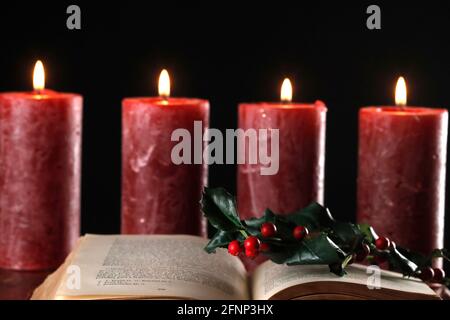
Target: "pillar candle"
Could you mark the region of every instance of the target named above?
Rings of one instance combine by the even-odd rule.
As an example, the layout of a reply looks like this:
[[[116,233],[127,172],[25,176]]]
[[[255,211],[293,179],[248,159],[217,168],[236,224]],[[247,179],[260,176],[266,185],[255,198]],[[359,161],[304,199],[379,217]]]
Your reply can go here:
[[[49,269],[57,267],[71,250],[79,236],[80,218],[80,180],[82,113],[82,97],[76,94],[62,93],[43,89],[44,76],[42,64],[38,62],[35,69],[35,92],[0,93],[0,268],[28,270]]]
[[[167,73],[163,71],[160,78],[160,97],[128,98],[124,99],[122,107],[122,233],[129,234],[179,234],[206,235],[206,223],[202,216],[200,205],[201,194],[207,180],[207,164],[175,164],[171,158],[172,149],[178,142],[171,140],[172,133],[177,129],[185,129],[194,137],[194,121],[202,121],[204,131],[208,126],[209,116],[209,102],[205,100],[169,97],[170,82]],[[194,155],[194,143],[190,154]]]
[[[260,169],[261,163],[253,164],[247,163],[238,165],[237,180],[237,196],[238,208],[241,218],[260,217],[267,207],[279,214],[287,214],[304,207],[314,201],[322,203],[324,190],[325,131],[327,107],[320,100],[312,104],[291,103],[292,87],[289,80],[285,79],[282,86],[282,103],[244,103],[239,105],[239,128],[244,130],[251,129],[279,129],[279,171],[274,175],[261,175]],[[239,150],[245,152],[248,156],[248,150]]]
[[[446,109],[405,106],[406,102],[406,87],[401,77],[397,86],[397,106],[380,106],[361,108],[359,115],[359,154],[358,175],[357,222],[371,224],[379,235],[388,237],[399,245],[427,254],[433,249],[443,247],[445,184],[448,114]]]

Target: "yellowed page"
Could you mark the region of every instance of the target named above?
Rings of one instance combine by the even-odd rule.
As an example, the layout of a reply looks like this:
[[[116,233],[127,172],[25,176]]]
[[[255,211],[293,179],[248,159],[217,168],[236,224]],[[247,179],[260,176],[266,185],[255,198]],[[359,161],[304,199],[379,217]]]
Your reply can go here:
[[[377,287],[394,290],[435,296],[435,294],[428,286],[418,279],[403,279],[401,275],[397,273],[384,270],[380,272],[381,277],[378,283],[374,277],[377,275],[370,271],[367,273],[367,267],[362,265],[353,265],[347,267],[347,275],[340,277],[330,272],[328,266],[305,265],[291,266],[275,264],[269,260],[258,267],[255,271],[252,277],[252,295],[255,300],[266,300],[284,289],[294,286],[308,283],[319,282],[342,282],[358,284],[367,287],[369,291],[378,289],[369,289],[368,285],[372,287]]]
[[[48,278],[55,283],[55,278],[59,278],[58,285],[54,298],[58,299],[109,298],[176,298],[199,299],[248,299],[248,294],[245,269],[240,260],[227,254],[225,250],[217,250],[217,254],[207,254],[203,249],[208,240],[199,237],[179,235],[86,235],[64,267]],[[79,268],[80,274],[80,288],[74,288],[74,274],[67,271],[72,265],[72,271]],[[45,283],[36,292],[33,298],[43,298],[42,289],[49,285]],[[52,292],[47,288],[46,292]]]

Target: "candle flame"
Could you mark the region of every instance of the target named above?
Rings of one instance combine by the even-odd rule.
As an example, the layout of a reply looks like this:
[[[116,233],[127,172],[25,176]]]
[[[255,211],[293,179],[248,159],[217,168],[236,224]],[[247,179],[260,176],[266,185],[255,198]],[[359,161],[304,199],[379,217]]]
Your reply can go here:
[[[399,77],[399,78],[396,85],[395,96],[395,101],[397,106],[405,106],[407,102],[407,91],[405,79],[403,77]]]
[[[170,78],[168,73],[166,69],[163,69],[160,74],[159,79],[159,81],[158,85],[159,95],[164,98],[168,98],[170,95]]]
[[[281,93],[280,98],[281,96],[281,101],[286,102],[291,102],[292,100],[292,86],[291,81],[287,78],[285,78],[282,84],[281,89]]]
[[[35,65],[33,75],[33,86],[34,90],[43,90],[45,87],[45,73],[43,64],[41,60],[38,60]]]

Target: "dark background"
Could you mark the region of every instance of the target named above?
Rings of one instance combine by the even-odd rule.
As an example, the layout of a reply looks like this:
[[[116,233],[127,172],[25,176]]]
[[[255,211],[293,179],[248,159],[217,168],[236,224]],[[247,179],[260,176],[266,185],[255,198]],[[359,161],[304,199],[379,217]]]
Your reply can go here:
[[[172,79],[172,95],[206,98],[211,102],[211,127],[222,129],[236,127],[236,104],[245,101],[278,101],[282,79],[288,75],[294,83],[294,100],[311,102],[317,99],[325,101],[328,107],[326,170],[326,203],[340,220],[354,220],[355,210],[357,147],[357,113],[362,105],[393,104],[395,83],[399,75],[405,75],[408,87],[408,101],[410,105],[445,107],[450,105],[449,81],[450,77],[450,3],[446,1],[429,1],[418,4],[399,1],[364,3],[301,1],[294,3],[275,1],[265,4],[258,2],[237,3],[219,2],[214,5],[190,1],[189,6],[173,3],[158,7],[150,2],[52,2],[34,1],[29,3],[16,1],[0,4],[0,91],[30,90],[32,70],[36,59],[42,59],[46,69],[48,88],[81,93],[85,100],[83,149],[82,232],[99,233],[118,233],[120,229],[120,203],[121,99],[127,96],[157,95],[157,79],[161,68],[168,68]],[[211,186],[223,186],[235,193],[235,166],[213,165],[209,172]],[[66,28],[66,9],[69,4],[79,4],[82,12],[82,31],[71,31]],[[369,4],[378,4],[382,11],[382,30],[371,31],[366,28],[366,9]],[[450,247],[450,219],[447,219],[446,247]]]

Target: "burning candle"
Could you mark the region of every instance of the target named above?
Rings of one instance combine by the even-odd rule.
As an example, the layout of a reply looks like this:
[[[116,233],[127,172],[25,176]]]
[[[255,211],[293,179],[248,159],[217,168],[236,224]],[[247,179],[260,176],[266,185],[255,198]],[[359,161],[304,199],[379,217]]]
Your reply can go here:
[[[129,234],[183,234],[206,235],[206,223],[202,216],[199,203],[202,191],[207,182],[207,165],[202,163],[190,164],[179,164],[174,162],[171,156],[172,149],[178,142],[172,140],[172,133],[178,129],[185,129],[190,135],[194,137],[194,121],[201,121],[203,130],[200,134],[208,127],[209,115],[209,102],[205,100],[170,97],[170,80],[167,70],[162,70],[159,80],[159,97],[127,98],[123,100],[122,123],[122,233]],[[203,147],[200,144],[200,155],[194,155],[199,149],[194,142],[191,152],[195,157],[202,156],[201,151]]]
[[[80,189],[82,110],[82,96],[75,94],[61,93],[45,89],[45,77],[43,63],[39,60],[35,66],[33,80],[34,92],[17,92],[0,94],[0,267],[10,269],[34,270],[55,268],[61,263],[72,248],[79,235],[80,219]]]
[[[406,106],[407,93],[404,79],[400,78],[397,83],[396,92],[396,106],[381,106],[361,108],[359,116],[359,155],[358,178],[357,221],[371,224],[379,234],[389,237],[398,244],[428,254],[435,248],[443,247],[445,186],[448,114],[447,109],[441,109]]]
[[[237,150],[245,155],[246,163],[238,164],[237,181],[237,197],[239,212],[242,218],[258,217],[262,215],[265,209],[269,208],[277,213],[287,214],[304,207],[314,201],[322,203],[324,190],[325,131],[326,121],[326,107],[322,102],[318,101],[313,104],[292,103],[292,86],[290,80],[286,78],[281,87],[281,103],[244,103],[239,105],[239,128],[245,130],[278,129],[279,139],[279,150],[271,149],[271,153],[278,152],[279,170],[274,174],[263,175],[261,169],[266,166],[259,160],[255,163],[249,163],[251,152],[247,147]],[[271,135],[257,138],[266,145],[271,146]],[[260,155],[262,150],[258,150]],[[276,158],[272,153],[272,158]]]

